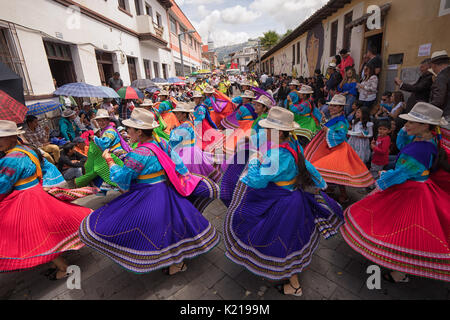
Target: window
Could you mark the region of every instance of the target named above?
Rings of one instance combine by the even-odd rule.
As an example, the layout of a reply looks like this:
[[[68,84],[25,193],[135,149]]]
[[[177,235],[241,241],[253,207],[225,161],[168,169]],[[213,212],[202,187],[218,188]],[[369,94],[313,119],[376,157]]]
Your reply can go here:
[[[156,62],[153,62],[153,65],[155,78],[159,78],[160,77],[159,70],[159,66],[158,62],[154,61]]]
[[[350,51],[351,45],[351,40],[352,28],[346,28],[345,26],[351,23],[353,19],[353,12],[349,12],[351,13],[346,14],[344,18],[344,27],[343,44],[343,48],[341,49],[346,49]]]
[[[123,10],[127,11],[126,0],[118,0],[119,8],[123,9]]]
[[[127,59],[129,71],[130,78],[131,82],[137,80],[137,72],[136,63],[136,59],[132,57],[127,57]]]
[[[24,60],[20,58],[21,54],[18,50],[20,50],[20,46],[15,44],[18,43],[18,39],[15,40],[9,29],[4,29],[0,28],[0,62],[4,63],[6,66],[18,75],[23,79],[24,93],[31,95],[32,93],[31,86],[26,67]]]
[[[135,0],[135,4],[136,12],[137,15],[142,15],[141,4],[141,0]]]
[[[187,35],[186,33],[187,31],[184,27],[180,26],[180,34],[184,33],[183,36],[184,42],[187,43]]]
[[[145,11],[146,15],[147,15],[153,18],[153,16],[152,7],[146,3],[145,6]]]
[[[295,43],[292,47],[292,68],[295,64]]]
[[[167,64],[162,64],[163,75],[164,79],[168,79],[168,75],[167,70],[168,72],[167,68]]]
[[[439,12],[439,16],[441,16],[445,15],[450,14],[450,0],[441,0],[440,10]]]
[[[157,26],[158,25],[160,27],[162,27],[162,23],[161,16],[159,13],[156,13]]]
[[[146,79],[152,79],[151,74],[151,62],[149,60],[145,60],[144,58],[143,63],[144,61],[144,66]]]
[[[177,34],[177,24],[175,19],[171,17],[169,18],[170,22],[170,28],[172,33]]]
[[[194,47],[193,39],[192,36],[189,36],[190,44],[191,47]]]
[[[338,28],[338,21],[335,21],[331,26],[331,35],[330,52],[330,56],[335,56],[337,51],[337,46]]]
[[[298,42],[297,45],[297,64],[298,64],[302,63],[300,61],[300,42]]]

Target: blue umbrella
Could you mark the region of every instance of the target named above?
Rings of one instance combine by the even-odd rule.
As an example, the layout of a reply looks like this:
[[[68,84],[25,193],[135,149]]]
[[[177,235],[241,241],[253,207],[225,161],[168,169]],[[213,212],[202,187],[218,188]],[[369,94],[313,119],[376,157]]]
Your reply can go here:
[[[64,85],[56,90],[53,95],[64,96],[68,96],[77,97],[84,98],[82,97],[105,98],[105,95],[107,95],[104,90],[99,87],[79,82],[81,83],[72,83]]]
[[[153,81],[155,83],[164,84],[168,84],[168,81],[164,79],[160,78],[155,78],[150,81]]]
[[[181,78],[175,77],[171,77],[173,78],[168,78],[167,81],[168,82],[171,84],[183,82],[184,82],[186,81],[179,79]]]
[[[136,92],[139,98],[140,99],[144,99],[145,97],[144,93],[140,90],[136,88],[132,88],[135,89]]]
[[[101,86],[97,87],[103,90],[105,94],[106,95],[101,98],[120,98],[120,97],[115,90],[109,87]]]
[[[145,91],[151,94],[156,93],[154,92],[161,90],[157,87],[153,87],[145,89]]]
[[[32,105],[26,106],[28,107],[28,111],[26,115],[31,115],[36,116],[47,113],[48,112],[53,111],[63,106],[61,105],[63,104],[56,103],[52,101],[48,102],[38,103]]]

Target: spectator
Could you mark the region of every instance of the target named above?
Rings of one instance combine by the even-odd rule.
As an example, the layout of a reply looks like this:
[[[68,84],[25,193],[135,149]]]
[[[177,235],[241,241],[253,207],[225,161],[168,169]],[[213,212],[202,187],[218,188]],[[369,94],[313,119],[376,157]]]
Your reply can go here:
[[[349,67],[353,68],[354,66],[354,61],[352,57],[350,55],[348,49],[343,49],[340,51],[340,55],[342,59],[341,63],[338,65],[342,78],[345,78],[347,68]],[[355,79],[356,77],[356,70],[355,72]]]
[[[446,50],[433,53],[431,60],[431,66],[433,71],[437,76],[431,90],[431,103],[437,107],[443,110],[443,115],[447,120],[450,116],[450,58]]]
[[[114,73],[113,77],[108,80],[108,86],[117,91],[121,88],[122,88],[124,84],[121,78],[120,77],[120,73],[116,72],[117,73]]]
[[[393,98],[394,106],[391,112],[384,110],[388,115],[391,119],[397,119],[400,114],[404,113],[403,111],[405,110],[404,95],[402,92],[398,91],[393,93]]]
[[[264,74],[260,77],[260,80],[263,90],[265,87],[268,76],[266,73],[262,73]]]
[[[62,104],[66,109],[69,108],[73,108],[77,106],[77,104],[73,97],[71,96],[60,96],[59,99],[60,104]]]
[[[325,84],[324,83],[324,78],[322,74],[320,69],[316,69],[314,75],[315,80],[315,84],[313,88],[314,92],[314,98],[316,101],[320,99],[321,98],[325,98],[324,91]]]
[[[63,138],[67,141],[72,141],[81,134],[80,130],[76,124],[74,123],[74,119],[77,117],[76,112],[70,109],[68,109],[63,112],[61,119],[59,120],[59,124],[60,132]]]
[[[415,84],[407,84],[402,81],[398,78],[395,78],[395,82],[399,87],[400,90],[410,92],[412,93],[407,102],[405,107],[404,113],[409,113],[418,101],[428,102],[430,98],[431,88],[433,83],[432,74],[428,71],[431,66],[431,59],[427,59],[421,62],[420,71],[421,75]]]
[[[359,93],[359,100],[363,102],[363,105],[369,108],[372,113],[375,102],[377,98],[378,86],[378,78],[375,73],[375,70],[373,66],[368,63],[364,68],[364,73],[365,77],[363,78],[361,83],[357,84],[357,86]]]
[[[328,69],[329,79],[326,83],[326,88],[328,93],[332,90],[336,91],[338,86],[342,81],[342,78],[339,72],[337,72],[336,68],[336,64],[332,62],[330,64]]]
[[[39,124],[37,117],[31,115],[26,117],[27,128],[25,132],[24,136],[28,143],[38,148],[42,151],[43,155],[49,162],[53,164],[57,164],[59,160],[60,156],[60,151],[58,145],[50,144],[49,139],[49,131],[50,131],[48,127],[42,128]]]
[[[373,68],[374,69],[374,73],[377,77],[381,73],[382,65],[382,61],[379,55],[377,55],[377,51],[376,51],[375,47],[369,47],[367,53],[367,60],[368,60],[367,64],[368,66]]]
[[[74,149],[76,144],[72,143],[69,143],[65,145],[64,144],[60,159],[58,163],[58,167],[59,171],[63,174],[63,176],[67,181],[72,180],[79,177],[83,175],[83,170],[82,170],[87,159],[86,157],[78,153]]]
[[[390,134],[391,129],[391,125],[389,121],[381,121],[378,126],[378,136],[377,141],[373,140],[371,144],[372,154],[372,160],[370,172],[372,173],[374,179],[377,180],[380,176],[379,172],[389,163],[389,157],[391,141]]]
[[[289,93],[291,91],[287,84],[287,82],[283,82],[276,95],[276,98],[279,106],[283,107],[284,103],[285,99],[286,100]]]
[[[351,113],[352,109],[353,103],[357,98],[358,92],[357,87],[356,70],[352,67],[348,67],[344,75],[344,78],[338,88],[338,90],[342,95],[346,96],[346,101],[347,105],[344,109],[346,117]]]
[[[372,113],[378,121],[379,120],[388,120],[389,118],[389,114],[394,106],[394,104],[392,98],[392,93],[388,91],[386,91],[383,95],[381,99],[381,102],[378,109],[377,110],[373,109],[374,112]]]

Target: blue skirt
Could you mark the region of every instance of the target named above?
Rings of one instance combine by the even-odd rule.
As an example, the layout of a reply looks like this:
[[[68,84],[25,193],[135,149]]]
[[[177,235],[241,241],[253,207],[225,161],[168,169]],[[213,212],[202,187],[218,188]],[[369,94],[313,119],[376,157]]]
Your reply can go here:
[[[189,200],[179,195],[176,190],[164,182],[156,184],[133,184],[130,191],[113,200],[113,201],[97,210],[83,220],[79,232],[81,240],[88,246],[107,256],[126,269],[135,273],[146,273],[181,262],[187,258],[193,258],[209,251],[219,243],[219,237],[215,229],[192,204]]]
[[[293,192],[282,188],[272,183],[266,189],[253,189],[239,181],[236,186],[232,201],[229,207],[224,227],[224,238],[227,251],[226,256],[236,263],[245,267],[251,272],[263,277],[275,280],[286,279],[301,271],[311,262],[312,256],[318,245],[321,233],[326,239],[336,234],[343,222],[343,212],[341,206],[324,193],[315,195],[299,190]]]

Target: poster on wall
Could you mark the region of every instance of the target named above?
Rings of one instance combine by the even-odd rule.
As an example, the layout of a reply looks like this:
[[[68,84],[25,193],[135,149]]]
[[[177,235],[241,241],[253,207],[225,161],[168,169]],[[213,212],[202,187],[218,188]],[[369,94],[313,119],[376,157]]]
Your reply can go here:
[[[421,57],[430,56],[431,54],[431,50],[432,44],[430,43],[422,45],[419,48],[419,52],[418,56]]]
[[[308,32],[306,46],[307,68],[309,72],[309,76],[313,76],[316,69],[321,69],[321,65],[324,48],[324,30],[323,25],[320,23]]]

